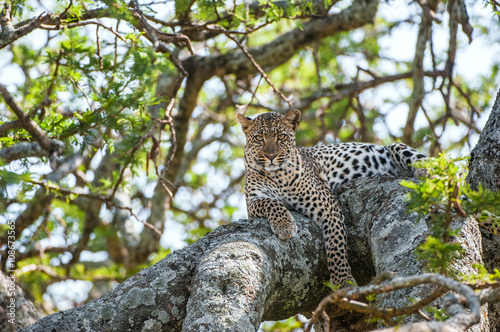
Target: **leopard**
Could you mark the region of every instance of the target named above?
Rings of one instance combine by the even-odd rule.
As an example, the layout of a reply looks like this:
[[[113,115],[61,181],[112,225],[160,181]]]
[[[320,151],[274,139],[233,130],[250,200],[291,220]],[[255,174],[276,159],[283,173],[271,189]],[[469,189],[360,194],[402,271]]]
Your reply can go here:
[[[426,155],[402,143],[395,143],[385,146],[368,143],[351,143],[323,144],[306,147],[296,147],[296,133],[301,117],[301,112],[296,108],[284,114],[273,112],[263,113],[252,119],[241,114],[236,115],[246,138],[246,145],[244,149],[245,181],[244,190],[249,218],[268,218],[273,233],[284,241],[297,235],[297,226],[290,211],[293,210],[309,218],[321,227],[326,250],[328,270],[331,284],[347,287],[357,283],[352,276],[347,256],[347,239],[343,214],[335,194],[339,186],[358,178],[384,175],[410,177],[424,176],[422,169],[411,166],[415,162],[426,159]]]

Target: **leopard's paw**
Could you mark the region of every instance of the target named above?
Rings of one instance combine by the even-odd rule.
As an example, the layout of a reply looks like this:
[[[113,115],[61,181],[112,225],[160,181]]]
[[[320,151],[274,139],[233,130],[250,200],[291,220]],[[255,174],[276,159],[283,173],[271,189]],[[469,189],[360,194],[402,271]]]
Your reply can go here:
[[[281,239],[287,239],[291,238],[296,235],[297,231],[297,226],[293,219],[290,214],[290,216],[282,216],[277,220],[270,220],[271,228],[274,234],[275,233]],[[289,219],[287,218],[285,217],[289,217]]]

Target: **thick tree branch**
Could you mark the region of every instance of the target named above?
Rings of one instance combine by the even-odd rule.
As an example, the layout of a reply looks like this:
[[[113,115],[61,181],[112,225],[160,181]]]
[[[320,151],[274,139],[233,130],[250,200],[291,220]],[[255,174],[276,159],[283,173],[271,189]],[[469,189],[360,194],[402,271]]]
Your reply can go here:
[[[5,274],[0,271],[0,330],[5,332],[14,331],[18,328],[24,328],[36,322],[40,317],[39,313],[32,302],[28,299],[22,289],[18,286],[14,284],[15,278],[14,273]],[[11,324],[14,320],[15,324]]]
[[[471,152],[471,158],[469,164],[469,173],[467,177],[467,181],[473,188],[477,188],[480,182],[484,186],[494,191],[500,191],[500,90],[499,90],[490,115],[477,144]]]
[[[8,122],[7,122],[0,125],[0,136],[2,136],[9,131],[14,128],[20,127],[22,125],[20,120],[16,120]]]
[[[322,296],[327,295],[327,289],[322,283],[327,278],[326,261],[320,228],[297,214],[296,219],[301,227],[299,235],[292,240],[283,241],[274,236],[267,222],[259,219],[251,221],[242,220],[219,228],[190,246],[172,253],[151,268],[143,270],[123,283],[107,295],[86,305],[46,317],[23,331],[44,331],[48,328],[60,331],[139,330],[148,327],[173,331],[199,331],[199,324],[205,325],[209,331],[224,327],[228,330],[241,331],[255,331],[262,319],[285,318],[297,311],[311,311]],[[195,281],[206,282],[205,290]],[[211,319],[200,320],[204,314],[210,315]],[[230,294],[223,303],[219,302],[226,294]],[[213,309],[206,312],[207,306]]]
[[[30,157],[39,157],[48,156],[49,152],[41,148],[40,144],[36,142],[31,143],[27,142],[21,142],[9,147],[0,150],[0,159],[5,163],[9,163],[15,160]]]
[[[282,241],[272,234],[268,222],[260,219],[238,221],[218,228],[192,245],[169,255],[151,268],[142,271],[122,284],[109,294],[86,305],[44,318],[24,331],[42,331],[49,327],[62,330],[83,331],[83,321],[88,322],[88,329],[140,330],[148,326],[166,330],[199,331],[203,328],[210,330],[255,331],[261,321],[283,319],[299,312],[309,314],[326,292],[322,282],[328,278],[321,231],[313,224],[299,215],[293,214],[299,226],[298,236],[290,240]],[[407,190],[399,185],[399,179],[386,177],[362,179],[353,182],[339,192],[339,198],[346,214],[349,243],[349,257],[355,277],[360,284],[364,284],[380,271],[395,271],[410,275],[421,273],[423,268],[412,253],[429,231],[425,222],[416,222],[416,214],[406,215],[403,199]],[[377,304],[381,309],[409,305],[408,297],[425,298],[429,293],[430,287],[416,287],[378,296]],[[465,261],[457,263],[458,268],[465,273],[472,272],[470,264],[479,257],[479,247],[472,239],[478,230],[468,220],[459,240],[468,244]]]
[[[472,151],[469,163],[469,172],[466,181],[470,184],[472,188],[477,188],[479,184],[494,191],[500,191],[500,90],[499,90],[488,120],[483,129],[478,142]],[[486,268],[491,271],[495,268],[500,268],[500,236],[482,231],[483,258]],[[489,304],[488,312],[488,316],[492,326],[500,326],[500,302]]]
[[[357,0],[348,8],[337,14],[308,21],[302,24],[301,27],[285,33],[271,42],[255,48],[248,50],[255,61],[264,71],[268,71],[287,61],[299,50],[308,45],[314,42],[342,31],[350,31],[372,22],[376,13],[378,1],[374,0]],[[231,74],[235,74],[239,77],[243,77],[250,74],[252,75],[258,72],[253,64],[243,52],[233,52],[222,55],[212,56],[193,56],[183,61],[184,68],[195,67],[202,68],[206,80],[214,75],[221,76]]]

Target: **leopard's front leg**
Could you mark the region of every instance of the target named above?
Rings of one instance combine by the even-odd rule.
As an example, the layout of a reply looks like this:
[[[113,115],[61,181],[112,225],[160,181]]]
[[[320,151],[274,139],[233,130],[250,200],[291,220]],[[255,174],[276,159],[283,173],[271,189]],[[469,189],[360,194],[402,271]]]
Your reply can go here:
[[[323,230],[323,235],[325,242],[327,257],[327,261],[330,278],[330,283],[344,287],[349,286],[350,283],[357,284],[352,276],[350,264],[348,263],[347,252],[347,237],[344,224],[344,217],[339,208],[336,212],[334,208],[333,216],[330,218],[320,220],[321,226]],[[334,207],[338,207],[338,203],[335,203]]]
[[[338,285],[344,287],[348,286],[350,282],[355,283],[351,273],[351,269],[347,257],[347,236],[344,223],[344,216],[336,199],[329,189],[327,184],[316,181],[315,186],[318,197],[322,197],[320,204],[306,200],[295,205],[296,209],[313,220],[322,227],[326,250],[328,267],[331,284]]]
[[[285,207],[282,202],[274,198],[266,197],[255,197],[247,200],[247,204],[248,214],[250,218],[255,217],[263,217],[268,219],[270,223],[272,231],[281,239],[286,239],[291,238],[297,234],[297,227],[290,212]]]

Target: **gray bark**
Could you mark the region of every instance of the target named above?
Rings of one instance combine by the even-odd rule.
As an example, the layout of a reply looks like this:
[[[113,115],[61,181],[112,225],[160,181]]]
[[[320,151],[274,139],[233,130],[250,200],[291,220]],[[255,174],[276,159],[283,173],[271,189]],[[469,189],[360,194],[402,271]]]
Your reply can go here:
[[[255,331],[262,320],[278,320],[300,312],[309,313],[327,292],[323,284],[327,277],[326,261],[321,232],[317,226],[299,215],[294,214],[300,231],[293,239],[283,241],[273,235],[267,221],[260,219],[242,220],[220,227],[190,246],[169,255],[160,262],[128,279],[109,294],[80,307],[45,317],[23,331],[44,331],[54,329],[58,331],[136,331]],[[407,189],[399,185],[400,179],[389,177],[358,179],[340,189],[337,193],[346,217],[349,256],[353,274],[359,284],[365,284],[377,273],[389,270],[404,276],[423,272],[422,264],[413,256],[414,249],[429,234],[426,221],[417,222],[415,214],[406,214],[404,199]],[[480,148],[485,144],[498,150],[499,96],[476,150],[472,152],[470,182],[497,176],[499,158],[494,159],[490,148]],[[463,226],[460,235],[454,240],[462,243],[466,252],[462,260],[456,262],[455,268],[464,273],[472,272],[471,264],[481,261],[481,237],[476,223],[471,219],[455,218],[454,227]],[[409,297],[421,298],[428,294],[429,287],[423,286],[379,296],[378,305],[382,307],[399,307],[409,303]],[[486,266],[498,266],[498,237],[483,235]],[[489,331],[483,306],[482,322],[469,331]],[[491,331],[498,331],[498,319],[490,313]],[[350,326],[340,326],[348,331]],[[418,320],[410,316],[409,321]]]
[[[400,179],[388,177],[361,179],[342,187],[337,193],[346,217],[349,245],[349,260],[353,269],[353,275],[359,283],[366,283],[375,275],[385,271],[395,272],[402,276],[408,276],[425,273],[425,269],[422,262],[416,259],[414,252],[417,247],[430,234],[427,222],[423,220],[417,221],[416,213],[406,214],[406,204],[404,200],[405,195],[409,190],[399,185]],[[455,240],[462,244],[465,251],[464,258],[454,264],[454,268],[460,273],[469,274],[474,272],[471,265],[475,263],[482,263],[481,240],[480,233],[476,221],[472,219],[465,219],[456,217],[452,227],[462,227],[460,234]],[[417,287],[400,290],[378,296],[377,305],[383,308],[398,308],[411,304],[410,299],[422,299],[436,288],[431,285]],[[483,319],[483,322],[468,331],[488,331],[488,321]],[[412,315],[406,322],[422,320],[418,316]],[[487,308],[482,308],[483,318]]]
[[[14,160],[30,157],[39,157],[48,156],[49,152],[41,147],[39,143],[35,142],[21,142],[10,147],[0,150],[0,159],[5,163],[9,163]]]
[[[469,166],[469,172],[467,180],[473,188],[477,187],[479,183],[488,188],[497,192],[500,188],[500,90],[499,90],[490,115],[477,144],[472,151]]]
[[[40,317],[40,316],[34,305],[30,300],[26,298],[24,293],[21,288],[14,283],[15,278],[12,274],[6,275],[0,272],[0,331],[15,331],[16,326],[18,328],[26,327],[36,322]]]
[[[469,173],[467,179],[472,188],[476,188],[480,182],[485,187],[495,191],[500,190],[500,89],[497,94],[495,102],[490,115],[477,144],[471,152],[471,158],[469,164]],[[486,268],[490,271],[500,267],[500,236],[482,231],[483,253],[483,258]],[[488,312],[491,328],[491,332],[500,332],[500,302],[489,304],[489,312]]]
[[[80,307],[48,316],[23,331],[45,331],[53,329],[59,331],[142,331],[237,331],[256,331],[261,320],[286,318],[300,311],[309,313],[328,291],[323,283],[328,277],[321,231],[318,227],[299,215],[294,215],[301,231],[294,239],[283,241],[274,236],[267,222],[262,219],[237,221],[217,229],[190,246],[172,253],[160,262],[128,279],[109,294]]]
[[[262,320],[276,320],[286,318],[299,312],[308,314],[328,292],[322,284],[328,279],[321,231],[317,226],[295,213],[299,228],[299,234],[293,239],[283,241],[274,236],[267,222],[261,219],[241,220],[219,228],[190,246],[172,253],[152,267],[144,270],[126,281],[109,294],[86,305],[46,317],[24,331],[43,331],[53,327],[58,331],[96,331],[100,330],[121,331],[129,330],[186,331],[255,331]],[[422,272],[422,266],[414,257],[413,250],[428,234],[426,222],[416,222],[416,214],[406,215],[403,197],[408,190],[398,184],[400,179],[388,177],[357,180],[339,191],[339,197],[346,215],[349,238],[349,255],[354,276],[360,284],[364,284],[378,272],[390,270],[406,275]],[[475,240],[477,226],[462,220],[466,225],[459,240],[468,245],[466,259],[456,265],[465,272],[470,272],[470,263],[480,261],[480,243]],[[379,299],[381,306],[397,307],[408,302],[408,297],[421,298],[429,291],[424,288],[416,288],[384,296]],[[485,327],[474,331],[486,331]]]

